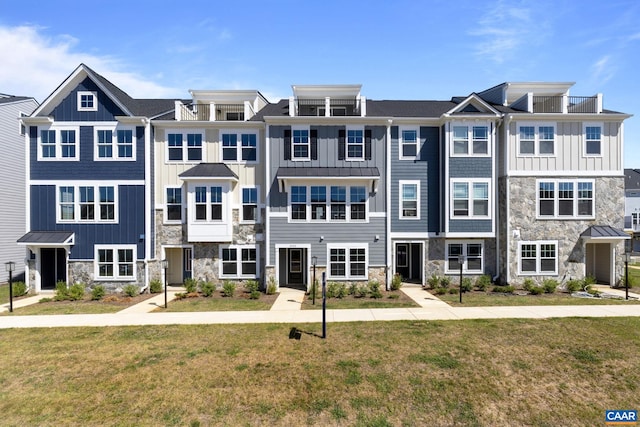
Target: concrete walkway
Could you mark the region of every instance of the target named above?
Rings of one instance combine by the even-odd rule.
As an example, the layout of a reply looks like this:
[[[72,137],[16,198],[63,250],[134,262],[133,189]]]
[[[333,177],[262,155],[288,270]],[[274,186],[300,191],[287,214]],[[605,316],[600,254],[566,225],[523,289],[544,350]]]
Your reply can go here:
[[[0,316],[0,329],[50,327],[85,327],[193,324],[228,324],[283,323],[291,324],[318,323],[322,322],[322,310],[301,310],[301,303],[305,296],[303,291],[290,290],[282,288],[278,298],[269,311],[215,312],[148,312],[164,305],[164,294],[162,293],[117,313],[105,314],[50,315],[30,316],[22,316],[16,315]],[[402,287],[402,291],[416,301],[421,306],[414,308],[355,309],[339,310],[327,310],[327,323],[366,321],[415,320],[440,320],[525,318],[536,319],[560,317],[616,317],[629,316],[640,317],[640,304],[604,305],[548,306],[486,307],[451,307],[419,287]],[[36,303],[44,296],[40,295],[14,301],[14,308],[18,307],[18,302],[25,305],[29,302]],[[169,291],[168,296],[173,297],[180,289]]]

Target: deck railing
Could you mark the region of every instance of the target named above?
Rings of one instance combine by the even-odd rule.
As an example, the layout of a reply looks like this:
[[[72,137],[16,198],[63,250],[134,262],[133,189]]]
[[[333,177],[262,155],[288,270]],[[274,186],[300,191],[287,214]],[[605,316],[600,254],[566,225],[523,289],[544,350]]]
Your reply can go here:
[[[597,113],[601,112],[600,109],[598,95],[594,96],[533,96],[533,113],[575,113],[579,114],[584,113]]]

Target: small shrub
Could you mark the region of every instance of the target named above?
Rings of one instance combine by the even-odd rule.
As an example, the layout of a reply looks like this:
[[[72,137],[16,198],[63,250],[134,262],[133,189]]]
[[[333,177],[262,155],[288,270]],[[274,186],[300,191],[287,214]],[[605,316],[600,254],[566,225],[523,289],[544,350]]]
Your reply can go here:
[[[446,276],[445,276],[440,279],[440,283],[439,286],[444,288],[448,288],[450,286],[451,282],[451,278]]]
[[[558,285],[558,284],[557,280],[553,279],[547,279],[543,281],[543,288],[545,293],[553,293],[555,292]]]
[[[437,287],[434,292],[435,292],[436,295],[443,295],[447,293],[447,289],[442,287]]]
[[[387,298],[394,299],[399,299],[400,295],[398,294],[392,294]]]
[[[622,288],[626,288],[626,279],[624,275],[620,278],[619,282],[618,287]],[[634,276],[633,278],[630,274],[629,279],[628,288],[633,288],[635,284]],[[14,294],[15,296],[15,292],[14,290]]]
[[[222,290],[223,296],[228,297],[233,297],[235,293],[236,288],[236,284],[228,280],[225,280],[223,284],[223,288]]]
[[[514,286],[510,285],[507,285],[503,286],[494,286],[492,292],[501,293],[513,293],[515,290]]]
[[[596,284],[597,281],[596,280],[594,276],[589,276],[591,275],[587,276],[583,279],[583,287],[586,291],[586,287],[592,285]]]
[[[129,285],[125,285],[122,290],[122,291],[126,296],[130,297],[134,297],[138,295],[139,291],[138,287],[136,285],[130,284]]]
[[[531,290],[533,287],[537,287],[537,286],[532,278],[526,278],[524,281],[523,285],[523,289],[528,292],[531,292]]]
[[[565,287],[567,292],[571,293],[576,292],[580,290],[582,286],[580,281],[575,279],[571,279],[566,283]]]
[[[68,299],[68,288],[66,282],[62,281],[58,281],[56,284],[55,291],[55,295],[54,297],[55,301],[62,301]]]
[[[473,289],[473,283],[471,278],[467,277],[463,277],[461,287],[462,292],[471,292]]]
[[[187,293],[185,292],[178,292],[174,294],[175,299],[178,300],[185,299],[187,297]]]
[[[18,281],[12,283],[12,289],[14,298],[15,297],[19,297],[27,294],[27,287],[24,281]]]
[[[395,291],[399,290],[402,286],[402,276],[398,273],[396,273],[393,277],[391,283],[391,290]]]
[[[101,300],[105,295],[105,290],[103,286],[101,285],[96,285],[91,291],[91,299],[94,300]]]
[[[358,298],[363,298],[367,296],[369,292],[369,290],[368,286],[364,285],[356,285],[356,290],[354,296]]]
[[[371,281],[368,286],[369,288],[369,293],[371,298],[373,298],[377,299],[382,298],[382,294],[380,290],[380,284],[376,281]]]
[[[261,294],[262,293],[258,290],[254,290],[250,292],[250,299],[254,299],[255,300],[260,298]]]
[[[326,286],[326,297],[329,298],[335,298],[338,292],[338,283],[336,282],[329,282]]]
[[[163,285],[160,279],[154,279],[150,281],[149,290],[150,288],[150,293],[159,293],[163,291]]]
[[[196,280],[192,278],[188,278],[184,280],[183,286],[184,286],[187,293],[192,293],[197,292],[197,286],[198,284]]]
[[[349,285],[348,290],[348,294],[354,296],[357,294],[358,290],[358,284],[354,282],[353,282]]]
[[[71,285],[68,290],[67,297],[69,300],[75,301],[84,299],[85,291],[85,285],[82,283],[76,283],[72,285]]]
[[[458,288],[454,288],[456,287],[448,289],[448,293],[451,294],[458,294],[459,292]]]
[[[47,297],[43,298],[42,298],[37,302],[41,303],[44,303],[53,301],[53,298]]]
[[[427,278],[427,283],[431,289],[435,289],[439,287],[440,282],[440,278],[437,275],[433,274],[432,275],[428,280]]]
[[[272,295],[276,293],[277,289],[277,282],[275,278],[276,277],[271,276],[268,281],[267,287],[266,290],[267,295]]]
[[[245,282],[244,286],[246,290],[248,293],[252,293],[255,291],[259,291],[259,285],[258,281],[254,280],[249,280]]]
[[[480,291],[486,291],[491,284],[491,277],[488,275],[483,275],[476,278],[475,285],[476,289]]]
[[[538,285],[533,285],[529,287],[528,292],[532,295],[538,295],[542,294],[544,290],[543,287],[537,286]]]
[[[342,283],[340,283],[337,288],[337,292],[336,297],[340,299],[341,299],[347,296],[347,289],[346,284]]]
[[[213,294],[215,290],[215,286],[212,282],[208,281],[205,281],[201,282],[200,287],[202,293],[204,297],[211,297]]]

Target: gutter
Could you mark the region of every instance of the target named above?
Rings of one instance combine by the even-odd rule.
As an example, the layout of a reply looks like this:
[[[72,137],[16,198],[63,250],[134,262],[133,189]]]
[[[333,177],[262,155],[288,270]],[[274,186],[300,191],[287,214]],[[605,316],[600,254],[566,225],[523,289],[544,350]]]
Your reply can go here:
[[[385,181],[386,215],[386,275],[386,290],[390,289],[391,278],[392,260],[391,226],[391,189],[389,188],[391,184],[391,127],[393,120],[388,118],[386,128],[386,158],[385,165],[386,169],[385,174],[386,183]]]

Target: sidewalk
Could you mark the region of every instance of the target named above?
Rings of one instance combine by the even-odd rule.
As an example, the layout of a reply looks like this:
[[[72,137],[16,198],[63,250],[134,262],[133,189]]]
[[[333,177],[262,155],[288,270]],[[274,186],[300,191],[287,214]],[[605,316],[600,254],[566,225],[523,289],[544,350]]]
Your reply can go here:
[[[301,303],[305,292],[282,288],[277,300],[269,311],[215,312],[160,312],[150,313],[155,309],[164,305],[164,293],[160,294],[117,313],[103,314],[53,315],[29,316],[0,316],[0,329],[15,328],[59,327],[86,327],[194,324],[241,324],[264,323],[287,323],[291,324],[318,323],[322,321],[322,310],[301,310]],[[408,308],[326,310],[327,323],[344,322],[409,320],[451,320],[474,319],[524,318],[535,319],[569,317],[620,317],[627,316],[640,317],[640,304],[604,305],[550,306],[484,307],[451,307],[419,287],[408,287],[400,289],[415,300],[421,307]],[[20,300],[25,306],[29,299],[35,303],[44,296],[39,295]],[[167,292],[172,298],[179,290]],[[14,301],[14,309],[17,305],[18,301]]]

